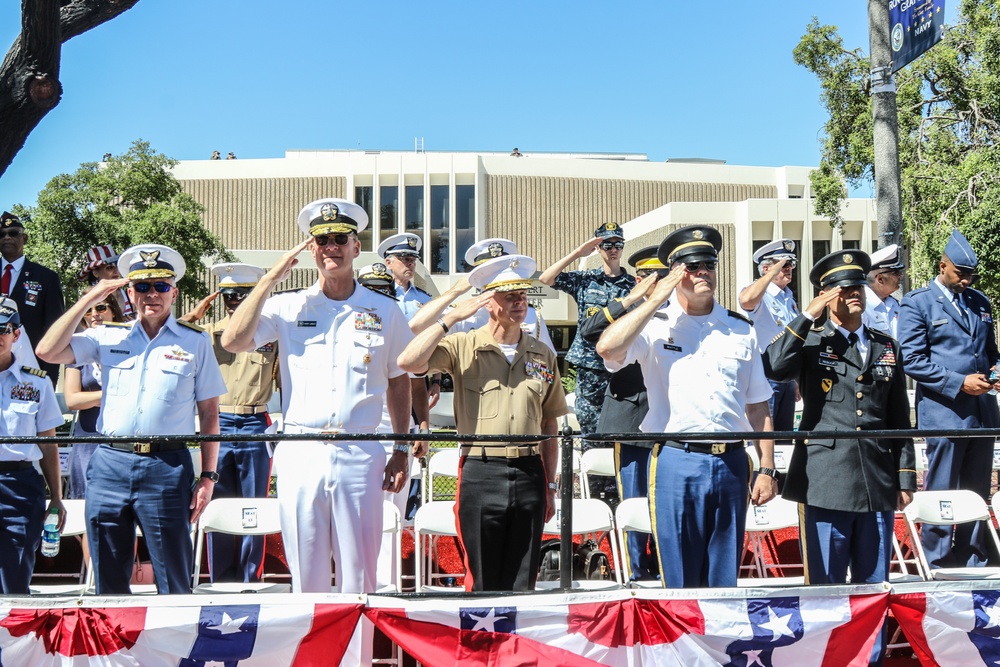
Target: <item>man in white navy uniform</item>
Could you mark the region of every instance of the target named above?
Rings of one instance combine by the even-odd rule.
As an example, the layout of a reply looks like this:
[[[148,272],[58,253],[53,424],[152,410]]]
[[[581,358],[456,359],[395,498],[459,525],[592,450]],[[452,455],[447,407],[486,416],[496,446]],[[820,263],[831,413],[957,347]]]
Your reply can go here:
[[[402,313],[393,300],[361,286],[354,280],[353,261],[361,252],[357,234],[369,224],[366,212],[358,205],[342,199],[320,199],[305,206],[298,215],[299,228],[310,237],[282,257],[261,280],[231,318],[221,343],[230,352],[248,351],[278,340],[284,426],[286,433],[374,433],[381,418],[383,399],[388,403],[394,432],[407,433],[411,404],[409,379],[395,361],[412,336]],[[376,584],[376,563],[382,537],[382,490],[400,491],[407,479],[408,443],[399,443],[388,462],[381,442],[373,441],[298,441],[281,443],[275,453],[283,542],[295,592],[331,592],[331,555],[336,567],[336,592],[356,593],[374,592]],[[308,247],[319,271],[319,282],[301,291],[268,296],[298,263],[297,256]],[[343,665],[371,659],[370,632],[355,633]]]
[[[866,296],[866,307],[863,316],[863,322],[865,326],[893,337],[898,338],[898,322],[900,303],[894,295],[900,288],[903,271],[905,266],[900,257],[898,244],[891,244],[871,254],[872,267],[867,275]]]
[[[101,281],[52,326],[37,347],[37,355],[54,363],[76,364],[101,363],[103,392],[98,430],[107,436],[178,436],[169,442],[127,442],[99,446],[88,467],[86,501],[88,534],[98,594],[128,594],[134,559],[136,522],[141,525],[152,563],[158,593],[190,593],[193,557],[190,529],[210,500],[217,477],[218,441],[201,443],[202,474],[192,489],[194,473],[184,436],[194,434],[196,410],[202,434],[219,434],[218,397],[227,391],[208,334],[198,326],[175,319],[170,310],[178,295],[176,284],[185,274],[185,262],[179,253],[164,245],[144,244],[127,249],[117,262],[122,279]],[[73,334],[84,313],[126,284],[138,319],[134,322],[96,327]]]
[[[785,326],[798,315],[798,308],[792,291],[789,286],[792,282],[797,259],[794,253],[796,245],[792,239],[778,239],[759,248],[753,255],[753,260],[758,266],[759,278],[740,292],[739,299],[741,308],[748,313],[754,325],[758,343],[758,350],[762,355],[771,341],[783,331]],[[769,379],[773,393],[769,403],[774,431],[790,431],[794,429],[795,406],[798,392],[795,380],[780,382]]]
[[[59,457],[55,443],[0,444],[0,530],[4,534],[0,544],[0,595],[27,595],[46,514],[45,487],[47,483],[51,493],[48,510],[57,509],[61,528],[65,515],[62,499]],[[0,407],[3,417],[0,421],[0,435],[12,437],[27,436],[54,436],[56,427],[64,423],[51,383],[44,372],[32,365],[24,365],[11,348],[22,335],[18,310],[15,301],[4,297],[0,301]],[[40,461],[42,476],[35,469],[33,461]]]
[[[606,328],[596,347],[612,373],[637,360],[642,368],[648,394],[649,410],[640,427],[646,433],[719,432],[718,442],[668,440],[654,444],[648,477],[650,510],[664,587],[736,587],[743,542],[751,468],[742,441],[732,439],[730,431],[772,431],[767,401],[770,393],[752,324],[743,316],[721,306],[714,298],[721,236],[717,228],[690,225],[670,233],[659,246],[657,257],[671,271],[659,280],[644,302]],[[750,497],[754,504],[766,503],[777,491],[771,439],[757,441],[761,464]]]

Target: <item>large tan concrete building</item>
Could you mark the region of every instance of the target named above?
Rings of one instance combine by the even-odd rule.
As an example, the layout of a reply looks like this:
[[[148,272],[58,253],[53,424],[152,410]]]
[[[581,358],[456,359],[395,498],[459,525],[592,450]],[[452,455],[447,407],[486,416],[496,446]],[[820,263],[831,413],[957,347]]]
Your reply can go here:
[[[725,241],[719,293],[721,302],[733,308],[737,289],[756,277],[750,259],[754,248],[777,237],[790,237],[799,243],[800,265],[807,266],[827,252],[842,248],[874,248],[876,225],[873,201],[866,199],[845,200],[843,230],[835,230],[813,211],[807,167],[732,166],[718,161],[686,160],[651,162],[642,154],[526,153],[522,158],[503,153],[331,150],[327,151],[288,151],[283,159],[181,161],[173,171],[185,190],[206,207],[205,222],[241,260],[265,267],[304,238],[294,222],[298,211],[307,202],[326,196],[349,198],[367,209],[372,223],[362,235],[362,263],[377,259],[373,251],[384,237],[405,230],[424,238],[422,283],[432,293],[447,287],[468,269],[463,260],[464,251],[477,240],[497,236],[512,239],[543,268],[585,241],[603,221],[623,222],[627,243],[625,254],[658,241],[672,229],[685,224],[714,224],[722,230]],[[533,295],[551,327],[558,347],[567,348],[576,319],[575,304],[564,295],[540,286]],[[296,271],[288,286],[302,286],[314,280],[314,269]],[[793,286],[801,296],[812,296],[804,270]]]

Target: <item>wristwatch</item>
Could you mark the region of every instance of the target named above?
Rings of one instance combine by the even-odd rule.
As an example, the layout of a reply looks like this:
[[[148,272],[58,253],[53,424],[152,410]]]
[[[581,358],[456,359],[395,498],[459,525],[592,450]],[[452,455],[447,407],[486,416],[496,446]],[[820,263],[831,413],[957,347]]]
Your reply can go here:
[[[199,478],[208,479],[214,483],[218,483],[220,478],[219,474],[215,471],[202,471]]]
[[[776,480],[778,479],[778,472],[775,468],[761,467],[757,470],[758,474],[759,474],[768,476]]]

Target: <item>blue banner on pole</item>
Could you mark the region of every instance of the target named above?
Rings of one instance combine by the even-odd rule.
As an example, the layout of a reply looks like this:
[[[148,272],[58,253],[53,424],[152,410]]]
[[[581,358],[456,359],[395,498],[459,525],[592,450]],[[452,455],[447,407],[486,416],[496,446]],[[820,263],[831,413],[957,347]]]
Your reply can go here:
[[[892,51],[892,69],[893,73],[912,61],[941,40],[944,32],[944,10],[945,0],[888,0],[890,17],[890,40]]]

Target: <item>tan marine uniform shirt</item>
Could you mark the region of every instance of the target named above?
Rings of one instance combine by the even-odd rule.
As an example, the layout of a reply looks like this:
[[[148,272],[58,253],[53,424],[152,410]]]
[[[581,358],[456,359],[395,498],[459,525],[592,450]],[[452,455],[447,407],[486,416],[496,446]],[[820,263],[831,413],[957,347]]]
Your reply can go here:
[[[205,326],[212,338],[214,352],[222,373],[228,392],[219,398],[220,412],[233,412],[233,406],[265,406],[271,398],[276,377],[277,343],[269,343],[251,352],[233,353],[226,351],[221,344],[221,336],[229,322],[228,316],[218,322]]]
[[[442,371],[450,374],[454,382],[454,412],[459,433],[486,435],[491,434],[515,435],[540,434],[542,419],[557,418],[568,412],[555,355],[547,346],[532,336],[522,334],[510,364],[486,327],[468,332],[456,333],[445,337],[438,345],[429,361],[429,372]]]

